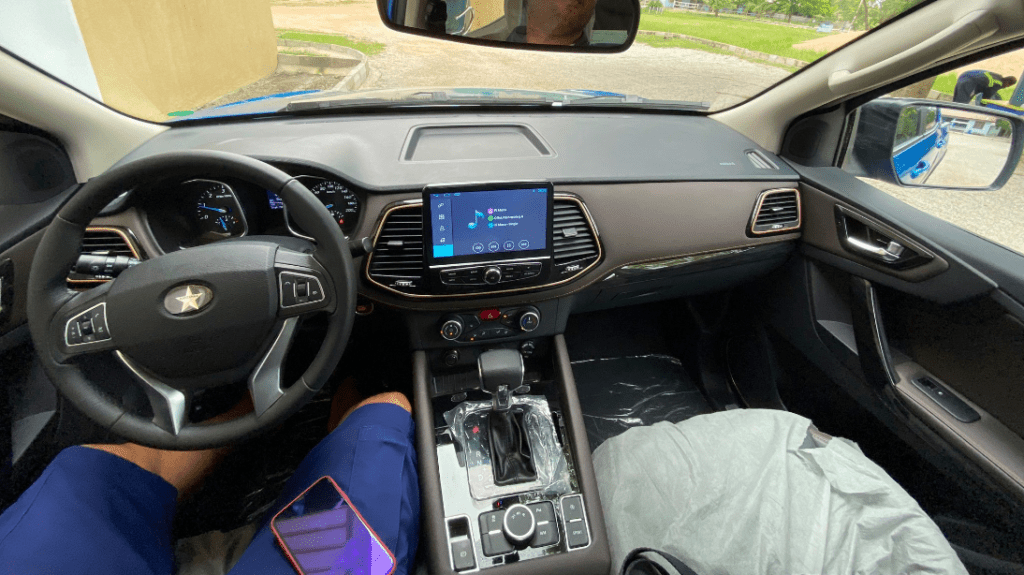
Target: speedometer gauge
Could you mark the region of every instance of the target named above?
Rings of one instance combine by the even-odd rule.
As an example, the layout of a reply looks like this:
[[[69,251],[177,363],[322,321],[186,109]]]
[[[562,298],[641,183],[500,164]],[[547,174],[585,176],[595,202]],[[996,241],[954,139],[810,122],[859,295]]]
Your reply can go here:
[[[314,176],[299,176],[298,178],[323,204],[333,219],[347,235],[354,227],[357,222],[360,212],[360,201],[358,196],[344,184],[338,181]],[[289,219],[288,226],[295,235],[302,237],[309,237],[299,230],[294,222]]]
[[[226,184],[220,182],[204,180],[194,180],[188,183],[196,186],[197,190],[195,197],[195,220],[201,234],[210,236],[223,237],[235,237],[244,235],[248,229],[241,206],[233,190]]]

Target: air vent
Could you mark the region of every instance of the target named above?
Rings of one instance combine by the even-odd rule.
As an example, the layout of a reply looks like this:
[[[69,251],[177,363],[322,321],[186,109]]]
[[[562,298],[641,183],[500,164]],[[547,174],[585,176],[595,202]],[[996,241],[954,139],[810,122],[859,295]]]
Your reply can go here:
[[[801,211],[799,193],[794,189],[781,189],[763,192],[758,199],[752,219],[750,230],[752,234],[759,235],[789,231],[800,227]]]
[[[554,203],[553,242],[553,260],[554,274],[560,279],[581,272],[600,258],[600,248],[595,231],[590,224],[582,205],[579,201],[568,199],[556,199]]]
[[[141,258],[139,252],[134,246],[127,232],[116,228],[105,228],[91,227],[86,229],[83,237],[77,269],[71,270],[67,279],[68,283],[74,285],[103,283],[109,281],[125,269],[138,263]]]
[[[94,254],[121,255],[131,257],[138,258],[138,254],[132,248],[125,236],[121,232],[110,229],[98,229],[92,228],[86,230],[82,243],[81,253],[86,254]]]
[[[748,158],[755,168],[760,169],[773,170],[777,170],[779,169],[777,165],[760,152],[756,150],[752,150],[746,152]]]
[[[368,262],[368,274],[371,280],[380,285],[405,293],[415,294],[422,293],[425,281],[424,274],[424,254],[422,206],[415,205],[395,208],[386,215]]]

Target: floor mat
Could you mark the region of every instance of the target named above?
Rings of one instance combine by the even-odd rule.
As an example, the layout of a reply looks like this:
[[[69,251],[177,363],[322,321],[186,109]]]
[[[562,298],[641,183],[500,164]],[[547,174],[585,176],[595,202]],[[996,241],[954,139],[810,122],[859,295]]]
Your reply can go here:
[[[676,423],[697,415],[714,411],[683,367],[679,359],[665,355],[642,355],[638,356],[577,360],[572,365],[591,449],[595,449],[603,442],[633,427],[653,424],[660,421]]]

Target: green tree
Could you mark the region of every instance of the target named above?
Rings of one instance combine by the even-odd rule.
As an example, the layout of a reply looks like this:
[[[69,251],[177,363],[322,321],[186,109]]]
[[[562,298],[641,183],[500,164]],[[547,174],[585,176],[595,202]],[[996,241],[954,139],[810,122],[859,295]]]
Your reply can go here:
[[[780,12],[787,13],[787,22],[791,21],[793,15],[800,15],[808,17],[818,17],[829,18],[833,15],[834,8],[831,0],[779,0]]]
[[[714,13],[717,18],[721,10],[735,8],[738,0],[704,0],[704,2]]]

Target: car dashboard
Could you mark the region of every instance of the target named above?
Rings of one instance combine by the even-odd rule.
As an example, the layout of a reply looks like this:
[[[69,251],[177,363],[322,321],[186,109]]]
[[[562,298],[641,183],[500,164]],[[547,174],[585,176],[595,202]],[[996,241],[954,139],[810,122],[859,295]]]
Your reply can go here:
[[[712,119],[691,115],[560,113],[450,115],[408,112],[399,115],[268,119],[176,126],[131,153],[122,163],[167,152],[209,149],[239,153],[268,163],[302,182],[318,198],[357,253],[354,270],[359,275],[356,313],[372,323],[377,310],[405,328],[413,356],[413,389],[427,552],[433,573],[464,573],[506,566],[509,572],[606,572],[608,548],[578,396],[563,336],[571,314],[726,290],[768,274],[788,260],[802,231],[802,206],[797,174],[781,159]],[[81,289],[103,282],[142,259],[241,237],[278,236],[294,242],[311,241],[288,216],[287,208],[274,191],[213,173],[141,183],[107,207],[86,232],[81,258],[68,282]],[[446,423],[447,414],[481,405],[484,354],[514,349],[522,384],[512,402],[540,417],[543,437],[568,473],[556,486],[534,482],[504,487],[490,484],[489,473],[474,474],[470,468],[489,465],[493,455],[475,434],[477,413],[463,427]],[[509,539],[500,521],[514,509],[544,526],[537,533]],[[301,303],[308,294],[282,279],[281,301]],[[399,346],[396,339],[374,345]]]
[[[784,253],[798,236],[801,216],[796,174],[782,160],[721,124],[700,116],[575,114],[478,115],[471,118],[426,114],[375,117],[260,120],[173,128],[130,154],[121,163],[163,152],[197,149],[227,150],[264,160],[306,184],[350,239],[369,238],[375,248],[360,263],[360,294],[369,301],[408,311],[438,312],[532,304],[572,297],[572,309],[607,307],[677,295],[644,283],[698,270],[757,266],[765,253]],[[121,235],[141,258],[235,237],[262,235],[305,237],[274,192],[215,175],[200,180],[147,182],[126,194],[93,222],[94,229]],[[529,241],[518,236],[470,243],[461,257],[434,260],[429,240],[439,230],[426,224],[425,193],[500,193],[534,186],[550,191],[550,228],[535,238],[532,249],[521,250]],[[738,280],[750,277],[733,269],[730,277]],[[103,273],[77,281],[104,281]]]

